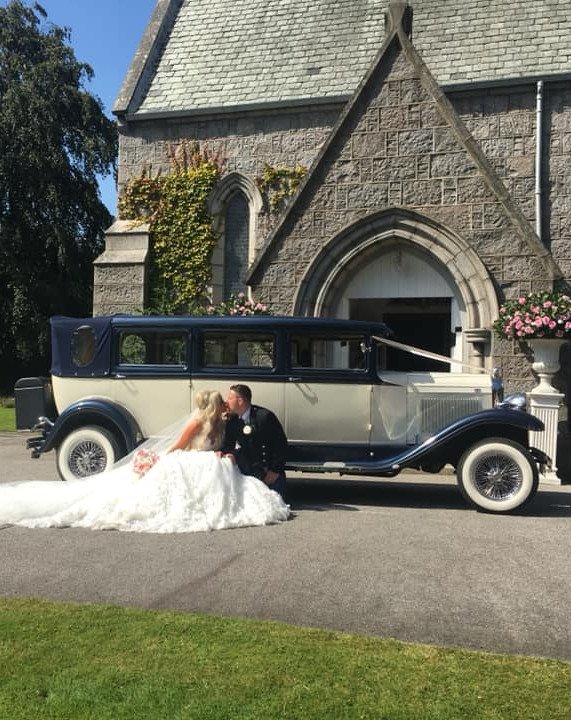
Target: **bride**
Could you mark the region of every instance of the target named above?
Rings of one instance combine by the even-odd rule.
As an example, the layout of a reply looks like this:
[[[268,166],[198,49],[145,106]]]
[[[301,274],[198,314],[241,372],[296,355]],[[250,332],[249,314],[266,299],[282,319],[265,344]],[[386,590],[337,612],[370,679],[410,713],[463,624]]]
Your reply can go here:
[[[166,436],[148,441],[133,453],[117,463],[108,471],[82,479],[67,482],[51,481],[20,482],[0,485],[0,524],[13,524],[36,528],[57,527],[78,527],[140,532],[175,533],[269,524],[287,520],[291,512],[280,496],[255,477],[242,475],[231,457],[221,457],[217,451],[221,448],[225,429],[224,402],[219,392],[205,391],[195,395],[195,410],[179,433],[167,432]]]

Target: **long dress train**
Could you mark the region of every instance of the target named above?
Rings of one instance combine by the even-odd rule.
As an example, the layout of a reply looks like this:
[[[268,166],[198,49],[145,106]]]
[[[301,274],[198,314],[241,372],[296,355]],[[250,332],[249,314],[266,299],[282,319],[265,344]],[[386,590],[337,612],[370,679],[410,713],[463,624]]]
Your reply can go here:
[[[229,458],[219,458],[210,447],[206,437],[196,437],[191,450],[163,454],[158,461],[142,478],[135,474],[131,465],[123,463],[109,471],[80,480],[64,482],[52,481],[38,481],[0,484],[0,524],[14,524],[36,528],[59,527],[81,527],[95,529],[114,529],[124,531],[162,533],[189,532],[271,524],[287,520],[290,514],[289,508],[278,494],[254,477],[243,475]]]

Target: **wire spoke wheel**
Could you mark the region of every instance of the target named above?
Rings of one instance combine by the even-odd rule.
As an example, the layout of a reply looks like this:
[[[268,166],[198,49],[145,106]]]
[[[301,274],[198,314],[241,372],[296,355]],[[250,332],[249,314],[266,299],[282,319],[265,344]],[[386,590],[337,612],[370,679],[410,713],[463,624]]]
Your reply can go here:
[[[71,451],[68,462],[71,470],[76,477],[85,477],[105,470],[107,463],[107,455],[102,447],[98,444],[92,441],[86,441],[75,446]]]
[[[523,473],[519,464],[507,455],[499,453],[481,458],[474,469],[474,485],[482,495],[493,500],[506,500],[512,497],[521,489],[523,482]]]
[[[57,464],[58,472],[62,480],[72,480],[84,478],[103,472],[111,466],[119,456],[119,446],[113,435],[104,428],[96,426],[85,426],[73,430],[66,436],[57,450]]]
[[[490,438],[477,442],[466,450],[457,466],[457,477],[460,490],[465,499],[473,506],[482,511],[500,513],[510,512],[519,509],[533,497],[537,489],[539,478],[537,465],[525,447],[511,440],[504,438]]]

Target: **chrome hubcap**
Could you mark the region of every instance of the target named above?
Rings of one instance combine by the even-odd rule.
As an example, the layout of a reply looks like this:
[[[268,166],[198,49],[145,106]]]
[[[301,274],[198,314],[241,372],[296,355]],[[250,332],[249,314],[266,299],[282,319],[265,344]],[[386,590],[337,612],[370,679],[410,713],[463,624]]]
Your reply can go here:
[[[493,454],[482,458],[477,464],[474,471],[474,484],[479,493],[490,500],[503,501],[512,497],[521,489],[523,482],[523,473],[518,463],[508,456],[501,454]]]
[[[107,457],[103,447],[92,441],[85,441],[75,446],[69,456],[69,466],[73,474],[77,477],[86,477],[101,472],[105,469],[107,462]]]

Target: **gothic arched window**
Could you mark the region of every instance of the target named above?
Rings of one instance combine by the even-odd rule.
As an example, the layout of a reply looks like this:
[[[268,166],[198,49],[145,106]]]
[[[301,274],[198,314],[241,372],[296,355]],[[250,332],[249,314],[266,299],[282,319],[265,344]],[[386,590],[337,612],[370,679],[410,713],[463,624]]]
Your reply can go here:
[[[244,194],[238,190],[229,200],[226,206],[224,229],[224,296],[228,297],[229,293],[237,293],[247,290],[243,280],[248,268],[250,232],[250,210],[248,201]]]

